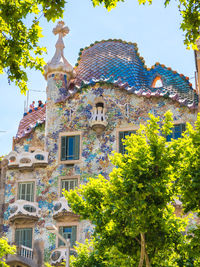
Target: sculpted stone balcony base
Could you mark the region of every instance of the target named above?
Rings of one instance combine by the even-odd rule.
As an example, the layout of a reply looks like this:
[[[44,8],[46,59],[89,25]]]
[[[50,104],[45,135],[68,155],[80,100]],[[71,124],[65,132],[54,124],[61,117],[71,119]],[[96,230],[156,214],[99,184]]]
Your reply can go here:
[[[32,154],[31,152],[26,152],[18,153],[15,151],[11,151],[6,158],[8,161],[8,168],[18,168],[22,170],[31,170],[35,167],[45,167],[48,163],[48,152],[43,151],[38,149],[39,150],[35,150]]]
[[[71,221],[75,221],[79,220],[79,215],[74,214],[71,210],[68,204],[68,201],[64,198],[66,197],[61,197],[59,201],[55,201],[54,203],[53,218],[58,221],[63,221],[63,220],[67,221],[67,218],[70,218]]]
[[[12,222],[16,221],[17,220],[23,221],[23,220],[27,221],[27,220],[31,221],[35,221],[39,219],[40,214],[40,210],[38,207],[38,203],[36,202],[31,202],[23,200],[18,200],[13,203],[14,204],[9,205],[10,212],[9,221]]]
[[[92,117],[90,122],[90,126],[98,135],[102,133],[105,129],[108,123],[107,123],[105,115],[106,110],[104,106],[103,100],[100,97],[100,100],[98,99],[95,101],[96,103],[92,110]],[[100,101],[99,103],[97,102]]]
[[[65,252],[66,254],[66,249],[68,249],[64,246],[60,246],[60,247],[53,250],[52,249],[51,256],[51,264],[55,265],[59,263],[60,263],[66,259]],[[74,248],[70,249],[70,255],[72,255],[76,256],[76,253],[74,249],[72,249]]]

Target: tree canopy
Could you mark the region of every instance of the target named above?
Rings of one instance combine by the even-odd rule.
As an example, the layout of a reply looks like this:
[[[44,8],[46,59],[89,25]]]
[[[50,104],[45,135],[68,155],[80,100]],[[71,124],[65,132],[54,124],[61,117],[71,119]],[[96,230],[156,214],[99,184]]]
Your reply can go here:
[[[200,228],[195,224],[186,228],[188,221],[186,215],[179,217],[175,215],[174,204],[175,199],[181,199],[186,207],[189,200],[185,201],[192,187],[186,185],[193,180],[193,173],[198,179],[198,184],[193,185],[195,193],[194,198],[199,191],[199,154],[195,153],[191,144],[195,139],[196,147],[200,139],[200,127],[195,129],[188,124],[187,131],[183,138],[166,142],[166,136],[170,134],[173,126],[171,113],[167,112],[161,126],[161,120],[151,115],[146,126],[141,126],[136,135],[132,135],[125,140],[126,154],[115,153],[111,158],[111,162],[115,166],[109,176],[109,180],[100,175],[96,178],[91,178],[86,185],[82,185],[74,191],[64,192],[73,211],[81,216],[81,219],[89,219],[95,226],[93,244],[79,245],[77,258],[73,260],[72,266],[135,266],[142,267],[145,261],[147,267],[152,266],[174,266],[200,266],[200,248],[199,244]],[[194,153],[197,160],[192,165]],[[200,126],[200,115],[196,124]],[[188,210],[197,211],[189,206]],[[194,169],[190,176],[188,173]],[[182,234],[187,232],[187,235]]]
[[[47,50],[43,47],[39,47],[39,40],[42,36],[42,29],[39,23],[40,16],[44,16],[49,21],[54,21],[62,16],[64,11],[65,0],[14,0],[0,0],[0,51],[1,49],[0,58],[0,73],[7,73],[8,81],[13,82],[21,89],[21,92],[25,93],[27,89],[27,81],[28,79],[26,71],[27,68],[43,71],[44,61],[42,54]]]
[[[66,0],[0,0],[0,48],[1,52],[0,57],[0,73],[6,73],[9,82],[13,82],[20,88],[22,93],[25,93],[27,89],[27,68],[38,70],[42,72],[44,64],[43,53],[47,50],[43,47],[40,47],[39,40],[42,36],[42,29],[39,23],[42,15],[49,21],[54,21],[59,18],[62,18]],[[185,33],[185,44],[189,47],[195,48],[195,42],[199,36],[200,18],[200,0],[179,0],[178,5],[182,18],[181,28]],[[117,3],[125,0],[92,0],[93,5],[96,6],[102,4],[109,10],[116,7]],[[139,4],[145,4],[147,1],[150,5],[153,0],[138,0]],[[171,0],[165,0],[165,6],[169,5]]]
[[[7,241],[6,239],[2,238],[0,238],[0,266],[8,267],[9,266],[5,263],[5,259],[3,257],[7,255],[8,254],[15,254],[16,250],[16,247],[14,246],[10,246]]]

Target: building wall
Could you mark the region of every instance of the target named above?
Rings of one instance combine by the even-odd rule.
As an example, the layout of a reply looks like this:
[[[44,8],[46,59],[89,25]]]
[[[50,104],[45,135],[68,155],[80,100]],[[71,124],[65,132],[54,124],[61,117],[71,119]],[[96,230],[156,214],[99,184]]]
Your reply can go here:
[[[139,123],[146,124],[150,113],[163,118],[164,114],[167,110],[171,110],[174,115],[174,122],[188,122],[193,123],[196,119],[197,114],[186,107],[182,107],[176,102],[166,98],[158,97],[150,98],[140,97],[129,93],[125,90],[115,88],[110,85],[96,85],[87,88],[77,93],[65,102],[56,104],[51,97],[47,102],[47,120],[48,130],[43,126],[37,127],[35,131],[27,137],[20,140],[14,147],[17,152],[27,151],[31,147],[38,147],[50,151],[48,167],[39,167],[35,168],[31,171],[21,171],[17,169],[11,169],[7,171],[5,193],[5,202],[10,204],[16,200],[17,190],[17,181],[22,180],[26,181],[31,180],[35,181],[36,189],[36,200],[41,210],[41,215],[38,221],[34,223],[34,239],[43,239],[45,242],[45,261],[50,256],[50,251],[56,247],[56,243],[55,236],[45,230],[45,223],[52,222],[58,225],[63,225],[63,222],[59,222],[53,221],[53,202],[60,198],[59,192],[60,180],[63,177],[80,177],[80,183],[86,183],[89,177],[95,177],[101,174],[109,179],[109,174],[113,167],[109,161],[109,156],[114,150],[118,151],[117,144],[118,128],[128,129],[132,127],[139,127]],[[82,131],[82,150],[81,161],[73,166],[59,163],[59,132],[71,132]],[[99,136],[91,129],[90,124],[91,113],[95,98],[102,95],[105,101],[107,111],[106,114],[108,124],[104,132]],[[83,221],[79,223],[78,236],[79,242],[84,242],[84,239],[89,237],[93,229],[92,225],[87,221]],[[14,228],[13,224],[9,224],[8,218],[10,213],[8,208],[4,216],[4,230],[11,241],[12,240]],[[59,81],[60,77],[55,75],[53,79],[53,89],[59,89],[63,81]],[[129,106],[129,113],[125,107],[127,103]],[[66,221],[64,223],[72,224],[74,222]],[[45,131],[46,129],[46,140],[45,137]]]

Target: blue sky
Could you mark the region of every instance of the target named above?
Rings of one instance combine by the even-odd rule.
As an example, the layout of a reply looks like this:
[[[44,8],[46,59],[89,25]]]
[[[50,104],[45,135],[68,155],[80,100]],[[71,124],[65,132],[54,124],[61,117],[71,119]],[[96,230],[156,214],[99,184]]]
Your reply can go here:
[[[140,55],[144,58],[147,66],[151,67],[155,62],[159,62],[191,78],[190,80],[194,85],[194,73],[195,69],[194,54],[192,50],[187,50],[183,43],[184,37],[183,32],[179,29],[181,20],[175,0],[165,9],[163,2],[165,1],[153,0],[152,6],[139,6],[137,0],[127,0],[118,4],[117,8],[109,12],[101,6],[93,8],[91,0],[69,0],[66,5],[63,19],[70,29],[70,33],[64,38],[65,46],[65,56],[70,63],[74,66],[76,63],[80,49],[90,45],[91,43],[105,39],[121,39],[126,41],[137,42]],[[0,75],[0,90],[1,94],[0,101],[0,131],[7,131],[4,133],[0,133],[0,156],[10,152],[12,148],[12,137],[16,135],[19,123],[23,115],[25,96],[20,94],[19,89],[13,85],[8,84],[6,76]],[[46,100],[46,81],[40,72],[34,71],[28,71],[29,75],[29,104],[34,100]],[[40,19],[44,37],[41,40],[40,45],[47,47],[48,54],[44,55],[46,61],[50,60],[54,54],[57,37],[53,35],[52,30],[56,23],[47,23],[43,17]]]

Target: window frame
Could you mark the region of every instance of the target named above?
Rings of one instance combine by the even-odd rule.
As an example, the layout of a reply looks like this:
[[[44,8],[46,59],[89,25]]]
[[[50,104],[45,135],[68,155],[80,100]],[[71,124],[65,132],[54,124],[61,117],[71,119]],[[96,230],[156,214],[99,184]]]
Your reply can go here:
[[[62,190],[62,181],[65,180],[75,180],[76,178],[77,182],[77,187],[79,187],[80,181],[80,176],[76,175],[72,176],[64,176],[60,177],[59,182],[59,197],[63,197]]]
[[[33,249],[33,233],[34,235],[33,231],[33,227],[25,225],[24,227],[19,227],[18,229],[18,227],[14,229],[14,243],[18,246],[16,242],[16,231],[25,230],[26,229],[31,230],[31,247],[29,248]],[[24,244],[23,246],[25,246]]]
[[[173,124],[173,129],[174,127],[174,126],[183,125],[184,123],[185,127],[185,131],[186,130],[186,122],[185,122],[181,120],[177,120],[179,121],[174,121]],[[173,138],[174,132],[172,132],[172,136],[171,139],[173,139],[177,140],[178,138],[177,139]],[[167,136],[166,135],[166,140],[167,142],[171,142],[171,140],[167,140]],[[181,136],[182,134],[184,131],[182,131]],[[181,138],[180,136],[179,138]]]
[[[81,162],[82,148],[82,133],[81,131],[78,131],[74,132],[63,132],[59,134],[59,141],[58,160],[59,164],[67,164],[71,165],[74,164],[79,163]],[[61,151],[62,153],[61,148],[62,150],[61,145],[61,141],[62,137],[78,136],[78,135],[80,136],[79,143],[79,159],[61,160]]]
[[[119,154],[120,152],[120,146],[119,148],[120,144],[120,132],[135,131],[137,131],[139,128],[139,126],[133,125],[135,126],[131,126],[116,128],[116,144],[117,148],[116,150]]]
[[[76,226],[76,241],[79,242],[80,240],[79,241],[80,237],[80,230],[79,219],[76,219],[76,222],[73,218],[69,217],[67,222],[65,223],[61,222],[57,222],[56,225],[56,226],[59,232],[60,227],[69,227]],[[59,239],[57,235],[56,237],[56,246],[58,249],[59,245]]]
[[[24,200],[30,202],[35,202],[36,196],[36,185],[35,180],[19,180],[17,181],[16,196],[16,200],[20,200],[19,195],[19,184],[25,184],[32,183],[33,185],[33,201]]]
[[[73,242],[72,239],[74,238],[70,238],[70,248],[73,248],[75,246],[75,242],[77,241],[77,225],[71,225],[67,226],[59,226],[58,230],[60,235],[64,237],[62,238],[66,238],[62,235],[61,231],[61,227],[64,228],[70,228],[72,229],[71,233],[71,237],[73,237],[73,228],[74,228],[76,229],[75,232],[76,237],[74,241],[74,244],[71,243]],[[64,242],[58,238],[58,247],[65,246]]]

